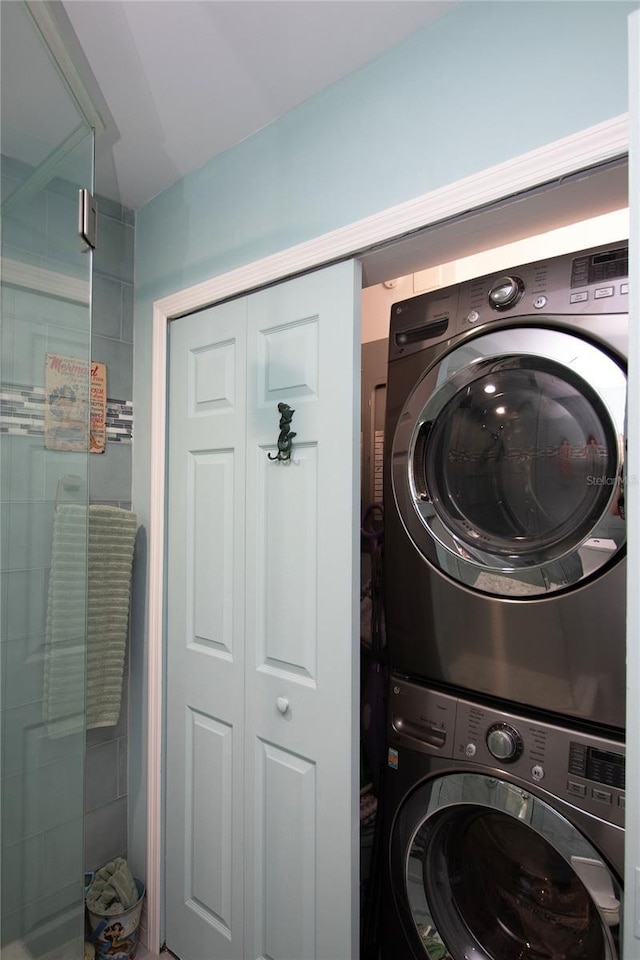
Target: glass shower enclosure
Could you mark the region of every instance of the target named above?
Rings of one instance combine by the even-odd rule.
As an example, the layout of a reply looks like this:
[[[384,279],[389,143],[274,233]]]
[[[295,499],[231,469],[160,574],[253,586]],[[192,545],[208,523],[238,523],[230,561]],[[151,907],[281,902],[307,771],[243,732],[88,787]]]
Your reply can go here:
[[[0,950],[3,960],[28,960],[33,957],[81,960],[84,940],[83,871],[84,712],[86,636],[86,574],[90,384],[90,343],[91,255],[78,233],[78,189],[92,189],[94,134],[52,56],[27,2],[1,3],[1,150],[0,513],[0,707],[1,841]]]

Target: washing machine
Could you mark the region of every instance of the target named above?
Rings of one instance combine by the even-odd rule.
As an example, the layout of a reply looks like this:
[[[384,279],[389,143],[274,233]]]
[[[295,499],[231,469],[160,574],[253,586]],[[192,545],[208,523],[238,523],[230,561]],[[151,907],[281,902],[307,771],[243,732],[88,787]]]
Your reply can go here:
[[[389,699],[388,760],[384,776],[383,813],[384,874],[381,907],[381,960],[589,960],[618,960],[621,956],[625,779],[624,746],[621,740],[597,735],[589,730],[556,725],[535,714],[512,713],[392,676]]]
[[[536,707],[556,715],[621,729],[625,722],[625,560],[624,473],[628,312],[628,246],[624,242],[536,262],[408,299],[391,307],[384,465],[385,541],[385,603],[389,665],[407,677],[449,685],[453,692],[478,692],[506,704]]]

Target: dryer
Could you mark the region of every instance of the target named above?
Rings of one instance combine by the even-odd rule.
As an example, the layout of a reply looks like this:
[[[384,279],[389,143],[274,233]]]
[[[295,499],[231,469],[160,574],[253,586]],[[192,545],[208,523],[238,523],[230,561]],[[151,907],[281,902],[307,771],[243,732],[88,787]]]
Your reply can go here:
[[[569,960],[618,960],[622,956],[621,933],[624,833],[624,746],[621,741],[550,723],[535,715],[516,714],[391,677],[388,731],[389,755],[382,800],[384,867],[381,928],[381,960],[500,960],[522,958]]]
[[[625,562],[624,475],[628,309],[628,248],[623,240],[619,244],[541,261],[415,297],[391,307],[384,466],[385,514],[385,599],[389,661],[392,669],[409,677],[446,684],[456,691],[475,691],[508,703],[525,705],[611,727],[625,727]]]

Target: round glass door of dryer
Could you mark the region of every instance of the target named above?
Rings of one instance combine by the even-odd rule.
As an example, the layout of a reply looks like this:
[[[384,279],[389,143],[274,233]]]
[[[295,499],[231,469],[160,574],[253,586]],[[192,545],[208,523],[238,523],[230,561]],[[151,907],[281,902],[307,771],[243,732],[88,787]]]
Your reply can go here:
[[[392,452],[392,478],[395,500],[407,531],[426,558],[446,573],[484,592],[509,595],[543,594],[571,586],[609,562],[624,546],[623,465],[626,376],[622,367],[600,348],[574,335],[554,330],[516,328],[474,337],[440,359],[415,388],[400,417]]]
[[[620,960],[619,941],[621,886],[593,845],[570,823],[546,803],[508,782],[476,774],[451,774],[419,787],[416,796],[399,813],[390,851],[394,873],[400,880],[405,909],[398,912],[405,918],[406,933],[417,955],[439,956],[446,960],[503,960],[507,957],[541,960]]]

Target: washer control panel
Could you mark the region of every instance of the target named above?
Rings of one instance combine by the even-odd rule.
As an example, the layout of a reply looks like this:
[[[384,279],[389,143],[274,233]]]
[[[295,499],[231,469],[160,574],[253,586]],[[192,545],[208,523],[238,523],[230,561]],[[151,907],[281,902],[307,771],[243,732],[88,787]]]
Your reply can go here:
[[[472,769],[476,765],[510,774],[520,782],[538,785],[546,791],[587,812],[619,826],[624,826],[625,792],[625,749],[624,742],[597,736],[533,718],[501,711],[465,699],[422,687],[403,678],[392,677],[389,700],[389,746],[394,750],[401,746],[426,754],[445,757],[465,768]]]

